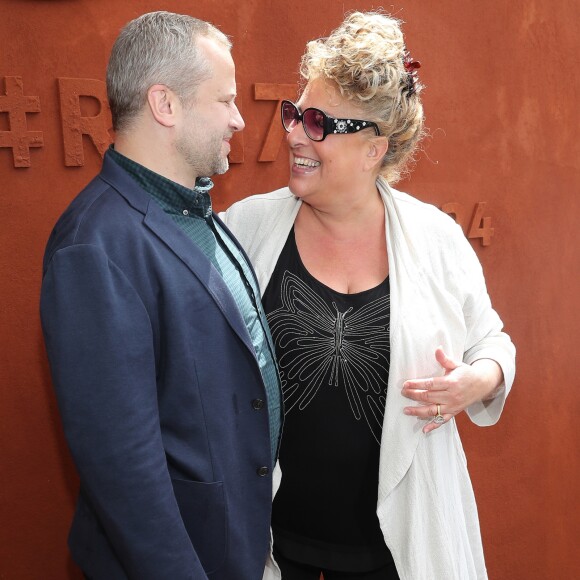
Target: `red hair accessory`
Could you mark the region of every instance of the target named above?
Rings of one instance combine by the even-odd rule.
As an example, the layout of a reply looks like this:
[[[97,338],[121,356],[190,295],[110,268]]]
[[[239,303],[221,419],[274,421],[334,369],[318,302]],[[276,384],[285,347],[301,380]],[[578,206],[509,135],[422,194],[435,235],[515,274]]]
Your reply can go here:
[[[417,77],[417,71],[421,66],[420,62],[412,59],[408,51],[404,53],[403,63],[404,67],[406,72],[407,72],[406,85],[407,96],[409,97],[417,92],[421,87]]]

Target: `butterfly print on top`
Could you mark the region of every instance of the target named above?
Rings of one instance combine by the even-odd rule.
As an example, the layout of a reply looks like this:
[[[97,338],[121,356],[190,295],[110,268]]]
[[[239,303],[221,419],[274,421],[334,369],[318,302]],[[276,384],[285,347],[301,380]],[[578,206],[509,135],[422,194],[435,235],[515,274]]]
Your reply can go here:
[[[283,276],[281,287],[281,306],[267,315],[274,341],[284,354],[278,359],[286,414],[296,409],[303,410],[308,406],[321,388],[336,388],[342,383],[355,419],[360,421],[364,417],[376,441],[380,443],[386,396],[385,378],[389,369],[389,295],[376,299],[357,309],[350,307],[342,313],[334,301],[331,308],[297,276],[286,270]]]

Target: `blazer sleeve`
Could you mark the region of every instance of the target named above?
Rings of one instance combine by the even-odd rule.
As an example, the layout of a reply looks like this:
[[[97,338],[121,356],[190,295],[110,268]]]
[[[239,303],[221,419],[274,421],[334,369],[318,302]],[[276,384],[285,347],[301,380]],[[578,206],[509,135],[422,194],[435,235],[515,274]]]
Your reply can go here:
[[[41,316],[50,366],[66,437],[80,476],[82,491],[90,501],[113,549],[122,563],[129,577],[152,580],[162,577],[176,579],[207,578],[184,526],[175,497],[164,453],[158,409],[153,333],[147,312],[137,293],[123,273],[99,248],[89,245],[76,245],[59,250],[51,259],[44,277],[41,295]]]
[[[473,422],[481,427],[494,424],[498,421],[515,377],[515,347],[510,338],[503,330],[503,322],[493,308],[487,290],[482,268],[475,252],[459,228],[456,226],[456,257],[459,276],[460,293],[462,297],[464,315],[467,332],[466,349],[464,353],[463,362],[471,364],[477,360],[487,358],[496,361],[503,370],[504,382],[496,397],[488,401],[475,403],[466,409],[468,415]]]

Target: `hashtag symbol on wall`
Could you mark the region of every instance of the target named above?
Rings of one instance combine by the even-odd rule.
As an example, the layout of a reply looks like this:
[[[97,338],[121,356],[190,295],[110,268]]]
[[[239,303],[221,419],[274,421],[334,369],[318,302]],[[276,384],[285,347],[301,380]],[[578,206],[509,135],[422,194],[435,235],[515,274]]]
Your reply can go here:
[[[12,148],[15,167],[30,167],[31,163],[30,156],[30,147],[43,147],[43,133],[39,131],[27,131],[27,113],[40,113],[40,99],[36,96],[24,96],[22,77],[5,77],[5,94],[0,96],[0,113],[8,113],[9,131],[0,131],[0,147]]]

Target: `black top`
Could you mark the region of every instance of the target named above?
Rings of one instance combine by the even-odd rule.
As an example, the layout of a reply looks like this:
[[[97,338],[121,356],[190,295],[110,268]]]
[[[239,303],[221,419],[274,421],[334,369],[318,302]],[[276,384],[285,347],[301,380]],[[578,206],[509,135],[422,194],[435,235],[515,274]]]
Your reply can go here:
[[[280,456],[283,479],[273,505],[273,528],[276,547],[286,557],[312,565],[345,571],[364,571],[374,569],[392,560],[385,545],[376,514],[380,444],[389,370],[389,289],[388,278],[377,287],[355,294],[343,294],[333,290],[312,277],[301,262],[292,230],[282,251],[263,299],[275,346],[282,382],[285,416]]]

